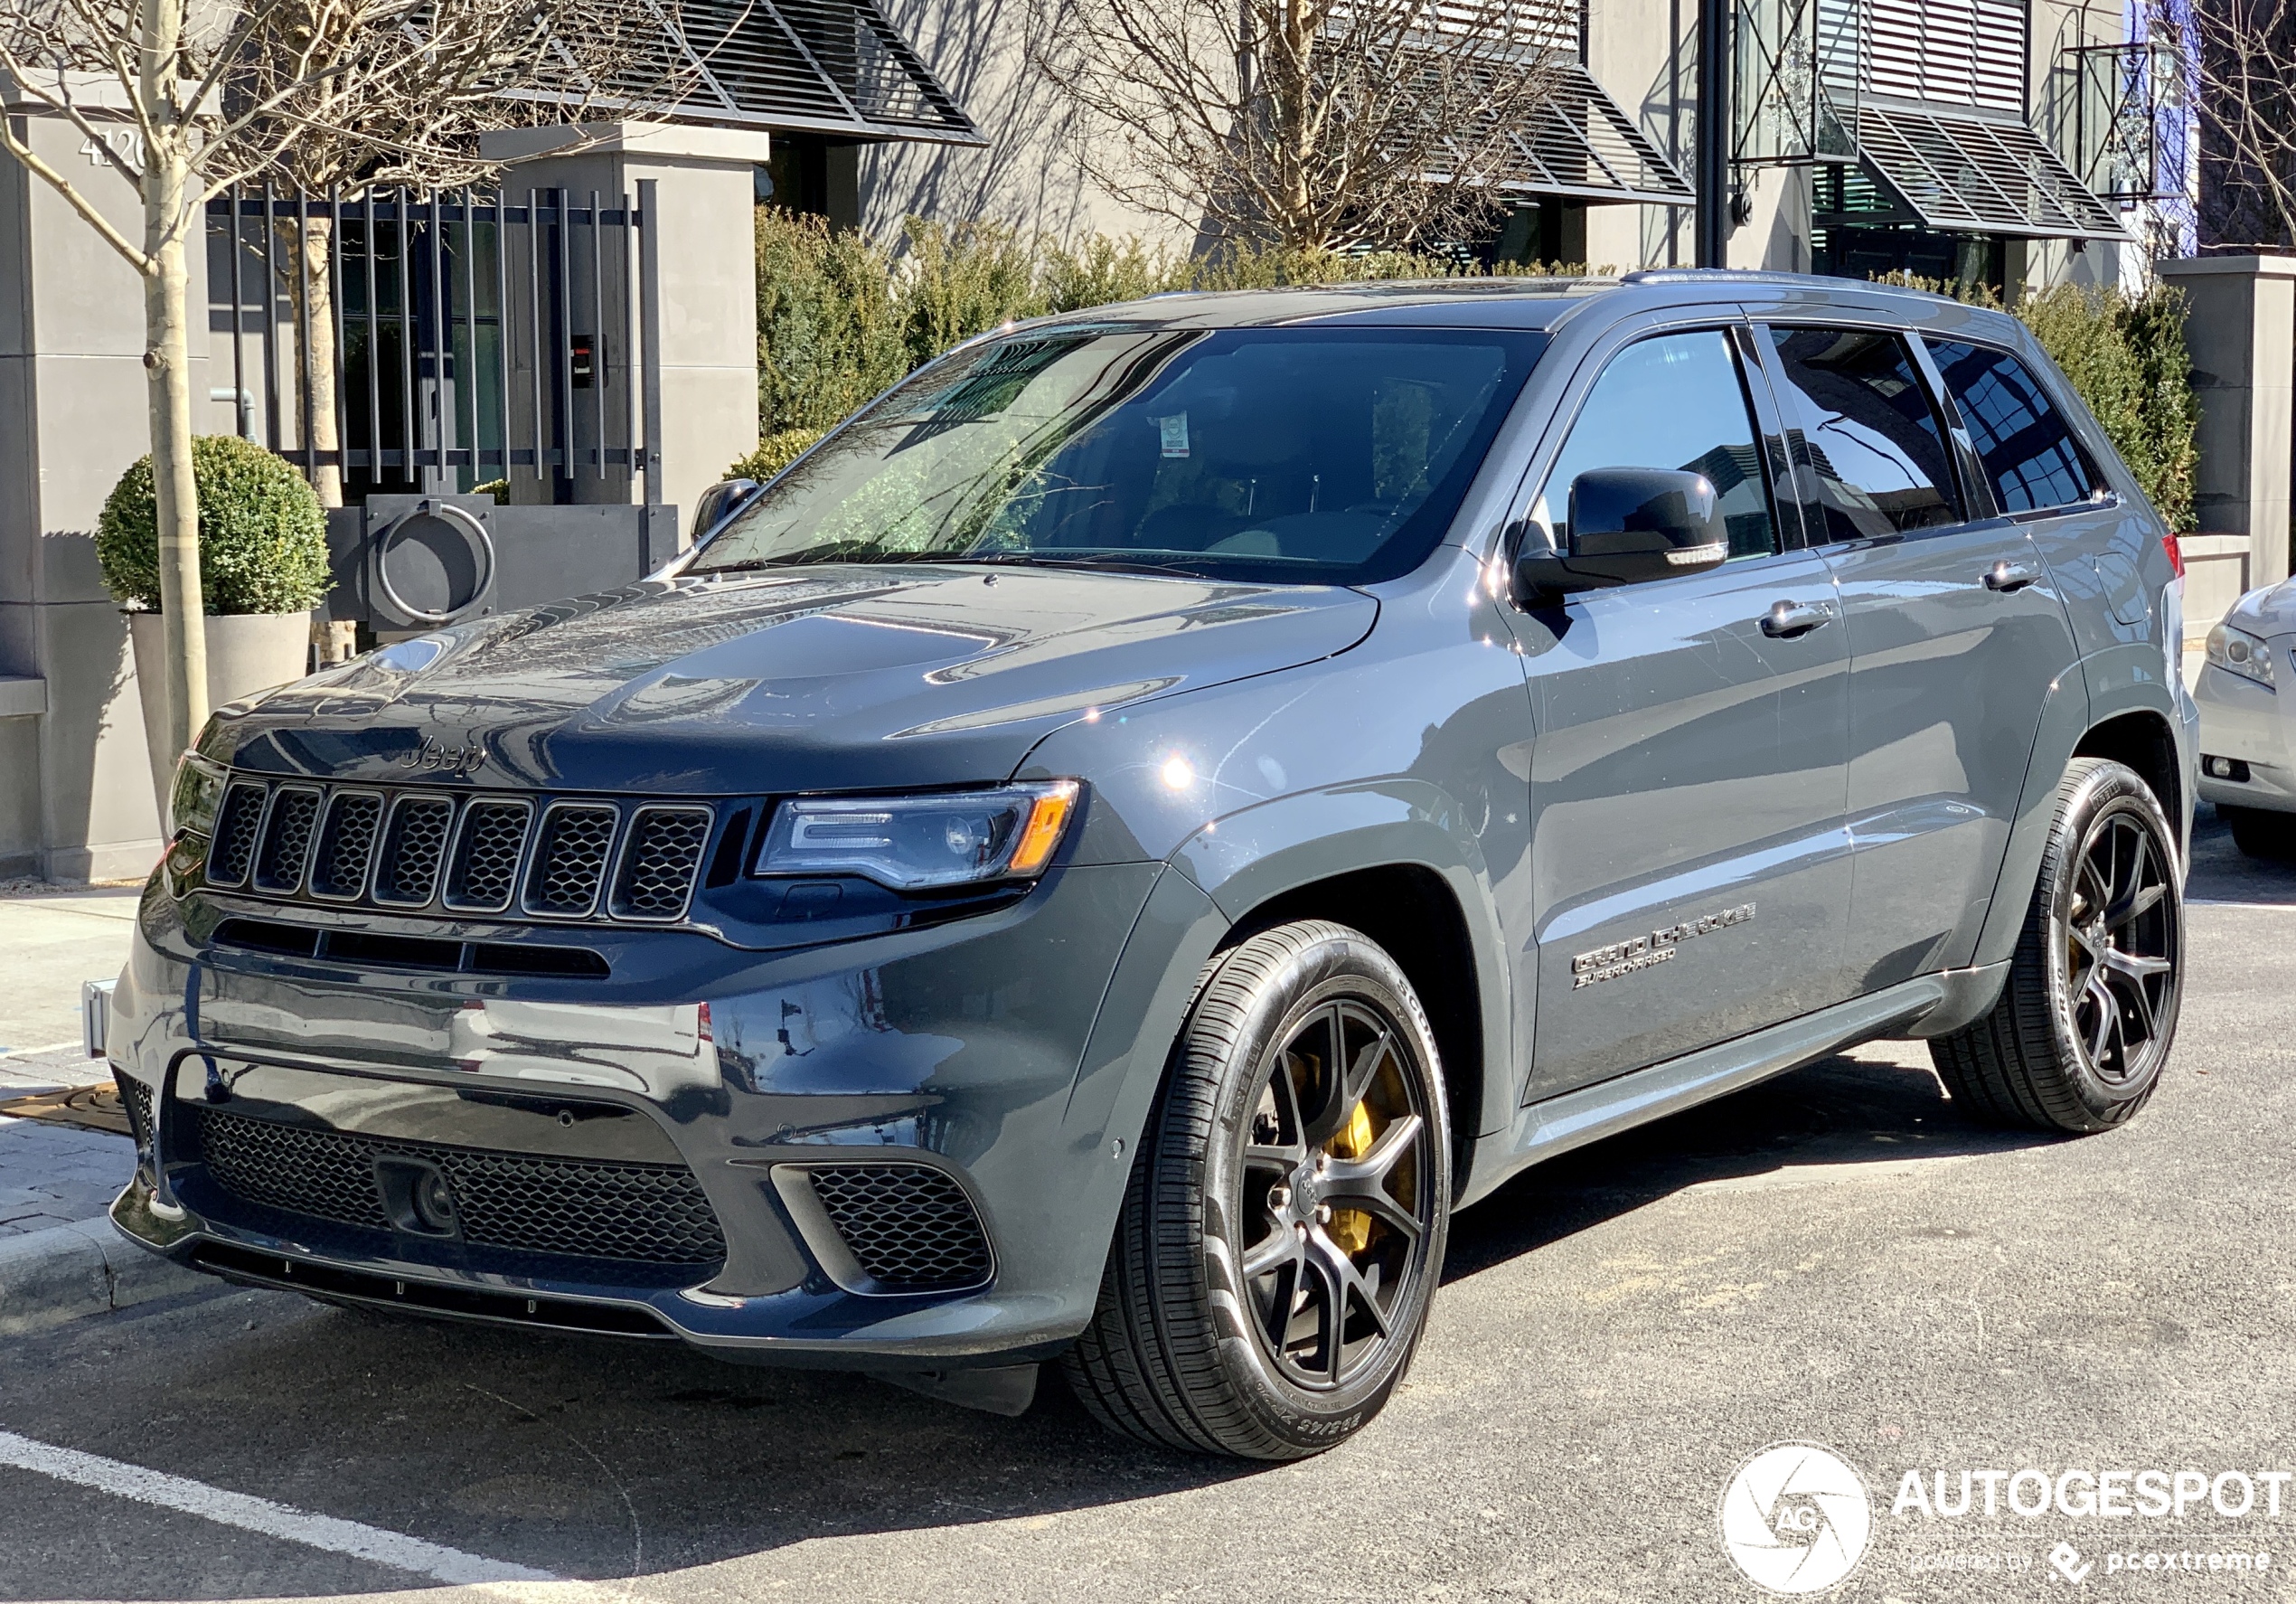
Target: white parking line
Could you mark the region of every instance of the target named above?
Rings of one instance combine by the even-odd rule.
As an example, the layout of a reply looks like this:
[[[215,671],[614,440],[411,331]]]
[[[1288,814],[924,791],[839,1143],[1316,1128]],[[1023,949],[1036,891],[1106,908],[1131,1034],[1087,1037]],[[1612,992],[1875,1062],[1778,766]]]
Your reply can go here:
[[[305,1511],[261,1498],[212,1487],[201,1483],[0,1431],[0,1463],[131,1499],[450,1583],[553,1582],[560,1580],[551,1573],[490,1560],[394,1532]]]

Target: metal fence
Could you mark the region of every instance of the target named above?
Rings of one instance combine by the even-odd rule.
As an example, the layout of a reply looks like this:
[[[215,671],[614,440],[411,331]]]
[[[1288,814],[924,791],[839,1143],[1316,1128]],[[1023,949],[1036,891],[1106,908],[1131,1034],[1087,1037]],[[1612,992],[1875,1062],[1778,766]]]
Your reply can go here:
[[[336,469],[350,500],[373,491],[468,490],[491,480],[510,479],[517,501],[659,500],[660,376],[654,181],[640,180],[635,197],[552,189],[419,195],[401,189],[323,197],[250,189],[212,202],[209,217],[212,332],[229,342],[231,385],[212,399],[235,402],[239,429],[306,470]]]

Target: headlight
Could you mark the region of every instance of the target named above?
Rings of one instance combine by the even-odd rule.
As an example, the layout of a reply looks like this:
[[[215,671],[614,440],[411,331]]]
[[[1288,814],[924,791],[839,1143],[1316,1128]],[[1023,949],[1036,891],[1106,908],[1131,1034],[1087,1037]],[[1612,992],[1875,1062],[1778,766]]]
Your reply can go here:
[[[897,891],[913,891],[1035,876],[1045,869],[1074,812],[1079,786],[1068,780],[903,797],[795,798],[779,806],[752,870],[758,875],[859,874]]]
[[[170,796],[167,824],[170,840],[186,832],[212,837],[229,771],[222,766],[188,750],[179,762]]]
[[[2273,684],[2272,655],[2266,642],[2243,630],[2220,623],[2212,629],[2206,642],[2206,656],[2209,664],[2271,688]]]

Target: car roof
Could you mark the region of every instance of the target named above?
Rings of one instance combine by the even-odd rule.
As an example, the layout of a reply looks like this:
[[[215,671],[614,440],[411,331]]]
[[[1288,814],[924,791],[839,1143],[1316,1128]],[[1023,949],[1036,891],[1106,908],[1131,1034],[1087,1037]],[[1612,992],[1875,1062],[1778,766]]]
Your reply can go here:
[[[1029,330],[1090,325],[1209,329],[1322,325],[1550,330],[1598,307],[1617,315],[1682,305],[1723,304],[1778,315],[1840,308],[1882,314],[1911,326],[1949,321],[1964,327],[1996,317],[2012,330],[2014,319],[1928,291],[1867,281],[1791,273],[1663,268],[1616,276],[1548,277],[1531,275],[1381,281],[1266,289],[1174,293],[1031,321]]]

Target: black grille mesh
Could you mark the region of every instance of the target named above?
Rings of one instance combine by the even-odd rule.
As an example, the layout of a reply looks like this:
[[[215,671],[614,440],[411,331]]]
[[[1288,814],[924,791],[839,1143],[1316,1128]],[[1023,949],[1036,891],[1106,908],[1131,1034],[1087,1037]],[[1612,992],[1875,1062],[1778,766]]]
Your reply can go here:
[[[366,871],[381,817],[382,798],[372,793],[343,793],[333,797],[310,873],[310,889],[315,896],[341,899],[356,898],[363,889]]]
[[[259,782],[237,781],[229,786],[220,809],[213,840],[207,862],[206,877],[220,885],[239,885],[245,881],[252,863],[266,788]]]
[[[381,862],[376,875],[374,895],[379,902],[407,906],[427,905],[434,894],[454,806],[445,798],[414,797],[402,800],[392,813]]]
[[[710,831],[711,815],[706,808],[650,807],[640,810],[631,830],[613,901],[612,912],[626,918],[673,920],[683,915]]]
[[[811,1168],[807,1172],[821,1204],[864,1272],[887,1288],[907,1290],[943,1290],[979,1284],[988,1279],[992,1260],[979,1218],[961,1187],[944,1172],[922,1165],[871,1165]]]
[[[122,1106],[130,1124],[132,1135],[139,1148],[149,1150],[152,1127],[152,1090],[148,1086],[132,1077],[115,1074],[115,1083]]]
[[[254,882],[260,890],[290,893],[299,888],[321,799],[315,790],[282,788],[275,796],[256,862]]]
[[[446,893],[442,900],[447,907],[491,912],[506,908],[511,901],[532,810],[524,802],[477,801],[466,807]]]
[[[533,911],[573,917],[588,914],[596,904],[617,821],[616,810],[610,806],[561,805],[552,807],[544,818],[527,893],[527,907]]]
[[[727,1248],[718,1222],[694,1175],[683,1166],[598,1162],[378,1140],[338,1132],[307,1130],[190,1104],[197,1115],[201,1152],[208,1175],[223,1191],[246,1201],[353,1226],[390,1230],[372,1165],[378,1156],[417,1156],[435,1162],[447,1176],[466,1241],[525,1251],[666,1265],[715,1266],[723,1262]]]

